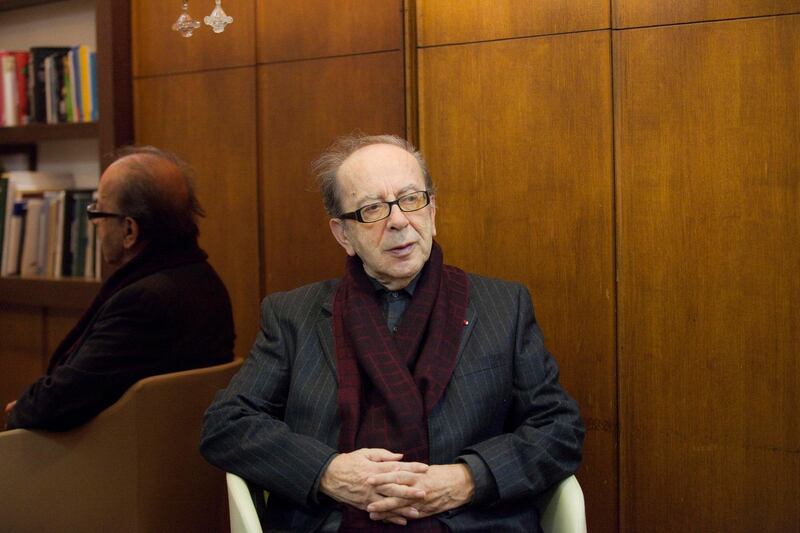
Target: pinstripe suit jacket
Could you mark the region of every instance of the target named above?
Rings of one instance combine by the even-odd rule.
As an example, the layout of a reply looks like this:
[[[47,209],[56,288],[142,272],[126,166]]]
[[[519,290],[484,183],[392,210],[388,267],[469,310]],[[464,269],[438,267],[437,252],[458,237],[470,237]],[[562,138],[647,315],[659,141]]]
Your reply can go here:
[[[448,464],[459,458],[482,459],[496,482],[498,499],[486,505],[471,505],[438,516],[452,531],[537,531],[538,521],[532,497],[575,471],[580,463],[583,428],[576,404],[558,384],[558,366],[545,349],[528,292],[522,285],[470,274],[469,306],[455,369],[443,397],[428,417],[430,464]],[[221,391],[205,415],[201,451],[209,462],[270,491],[265,531],[314,531],[336,505],[322,495],[318,501],[315,489],[324,468],[336,452],[339,428],[334,346],[332,330],[332,300],[337,281],[331,280],[268,296],[262,303],[261,329],[248,359],[225,391]]]

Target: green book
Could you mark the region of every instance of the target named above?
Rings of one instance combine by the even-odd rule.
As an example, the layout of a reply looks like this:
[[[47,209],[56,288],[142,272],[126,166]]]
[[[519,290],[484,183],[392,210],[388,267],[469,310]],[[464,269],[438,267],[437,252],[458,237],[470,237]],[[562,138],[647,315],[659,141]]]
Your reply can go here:
[[[87,229],[88,219],[85,215],[86,208],[92,201],[92,195],[91,191],[81,191],[74,194],[73,199],[74,203],[73,210],[73,222],[71,240],[72,254],[71,261],[71,276],[82,277],[85,272],[85,266],[88,237]]]

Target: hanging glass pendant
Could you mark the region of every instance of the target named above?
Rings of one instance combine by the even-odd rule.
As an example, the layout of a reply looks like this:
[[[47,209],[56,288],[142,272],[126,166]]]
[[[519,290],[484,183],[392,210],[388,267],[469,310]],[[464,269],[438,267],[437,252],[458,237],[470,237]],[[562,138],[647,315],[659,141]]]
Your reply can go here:
[[[221,0],[215,0],[216,4],[212,12],[209,16],[204,17],[204,21],[206,25],[211,26],[215,33],[220,33],[224,31],[226,25],[233,22],[233,17],[227,15],[222,8],[221,4]]]
[[[184,0],[183,3],[182,12],[175,23],[172,25],[172,29],[181,33],[183,37],[191,37],[193,32],[201,26],[201,23],[190,16],[188,12],[188,0]]]

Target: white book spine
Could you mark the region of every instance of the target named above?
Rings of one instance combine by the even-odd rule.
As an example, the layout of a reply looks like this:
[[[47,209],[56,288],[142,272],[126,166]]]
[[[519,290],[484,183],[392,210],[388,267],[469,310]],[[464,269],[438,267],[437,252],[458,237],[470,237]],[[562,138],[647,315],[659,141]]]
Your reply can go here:
[[[16,66],[14,55],[3,55],[0,59],[0,70],[2,71],[3,97],[3,126],[18,126],[17,115],[18,100],[17,91]]]
[[[14,203],[16,195],[16,186],[13,179],[9,178],[7,191],[6,210],[6,219],[4,227],[4,235],[2,255],[2,264],[0,264],[0,275],[4,276],[11,274],[12,267],[10,257],[11,249],[11,223],[13,212]]]
[[[63,237],[64,233],[65,203],[66,191],[60,191],[57,200],[56,222],[55,241],[55,251],[53,261],[53,276],[56,278],[62,278],[63,245],[64,241]]]
[[[39,222],[37,248],[36,275],[41,276],[46,274],[47,266],[47,257],[49,221],[49,199],[45,197],[42,202],[39,217]]]
[[[22,245],[20,267],[20,275],[25,276],[34,276],[38,274],[39,229],[41,217],[40,217],[42,202],[41,198],[29,198],[26,203],[26,209],[24,229],[22,240]]]
[[[7,261],[6,267],[7,267],[6,275],[14,275],[19,273],[20,253],[20,247],[23,236],[24,216],[24,212],[15,202],[15,212],[9,222],[10,222],[9,243]]]

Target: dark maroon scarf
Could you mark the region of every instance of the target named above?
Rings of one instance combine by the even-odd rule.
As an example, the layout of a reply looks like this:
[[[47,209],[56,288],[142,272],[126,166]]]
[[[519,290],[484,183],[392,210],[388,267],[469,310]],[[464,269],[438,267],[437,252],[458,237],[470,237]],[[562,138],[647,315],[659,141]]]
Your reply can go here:
[[[434,242],[431,255],[421,273],[412,297],[394,337],[389,333],[381,302],[358,257],[348,257],[346,273],[338,286],[333,305],[334,333],[338,380],[338,404],[341,423],[338,451],[347,452],[362,448],[383,448],[404,454],[403,461],[429,462],[427,417],[441,397],[454,369],[468,303],[468,278],[462,270],[443,264],[441,248]],[[368,513],[346,505],[343,515],[342,531],[382,531],[396,527],[370,520]],[[445,529],[437,519],[410,520],[404,531],[441,531]]]
[[[97,312],[104,303],[120,290],[141,279],[159,271],[183,265],[204,261],[207,257],[205,252],[194,243],[180,248],[168,250],[163,247],[158,247],[153,244],[149,245],[130,261],[122,266],[107,279],[101,286],[92,303],[73,328],[60,343],[51,357],[47,371],[48,375],[55,368],[68,359],[82,338]]]

